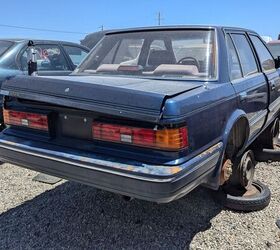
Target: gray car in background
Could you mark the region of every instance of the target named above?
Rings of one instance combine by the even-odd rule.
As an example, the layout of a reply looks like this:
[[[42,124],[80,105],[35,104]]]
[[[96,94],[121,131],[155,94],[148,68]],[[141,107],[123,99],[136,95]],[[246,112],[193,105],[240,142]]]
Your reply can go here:
[[[35,46],[37,65],[38,63],[38,75],[67,75],[71,73],[80,63],[90,50],[87,47],[77,44],[69,42],[59,41],[37,40],[32,40]],[[29,40],[25,39],[0,39],[0,72],[3,71],[16,72],[20,74],[27,74],[28,68],[28,61],[30,58],[30,49],[28,45]]]
[[[39,76],[50,76],[69,75],[81,62],[90,50],[87,47],[74,43],[62,41],[38,40],[32,40],[34,44],[34,48],[36,53],[35,58],[37,62],[37,72]],[[28,44],[30,40],[26,39],[0,39],[0,88],[3,81],[11,77],[18,75],[28,75],[28,61],[31,59],[30,48]],[[2,109],[0,112],[0,131],[3,127]],[[2,99],[0,95],[0,109],[2,106]]]

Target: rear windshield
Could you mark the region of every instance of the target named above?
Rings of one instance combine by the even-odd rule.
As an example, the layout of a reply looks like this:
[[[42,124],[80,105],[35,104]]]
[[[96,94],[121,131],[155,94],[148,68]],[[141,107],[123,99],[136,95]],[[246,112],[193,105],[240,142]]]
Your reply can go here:
[[[79,73],[96,74],[121,75],[132,75],[137,76],[179,78],[204,79],[212,79],[216,78],[217,60],[215,34],[214,30],[179,30],[175,31],[162,31],[132,32],[108,35],[91,51],[89,55],[75,72]]]
[[[13,42],[7,41],[0,41],[0,56],[5,53],[5,51],[9,49],[13,44]]]
[[[280,56],[280,43],[278,44],[268,44],[268,48],[269,48],[274,58],[278,58],[276,57]]]

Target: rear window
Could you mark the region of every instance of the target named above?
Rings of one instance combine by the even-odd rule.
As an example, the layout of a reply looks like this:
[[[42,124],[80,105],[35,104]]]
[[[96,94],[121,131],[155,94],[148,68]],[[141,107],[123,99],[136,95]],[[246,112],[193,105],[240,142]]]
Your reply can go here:
[[[272,54],[274,58],[278,58],[279,55],[280,57],[280,43],[278,44],[267,44],[268,47]]]
[[[6,52],[4,51],[7,51],[13,44],[13,42],[7,41],[0,41],[0,56]]]
[[[215,34],[214,30],[195,30],[162,31],[133,32],[107,35],[90,53],[90,54],[83,62],[76,71],[77,73],[97,74],[120,75],[132,75],[137,76],[179,78],[202,79],[212,79],[216,78],[217,60]]]

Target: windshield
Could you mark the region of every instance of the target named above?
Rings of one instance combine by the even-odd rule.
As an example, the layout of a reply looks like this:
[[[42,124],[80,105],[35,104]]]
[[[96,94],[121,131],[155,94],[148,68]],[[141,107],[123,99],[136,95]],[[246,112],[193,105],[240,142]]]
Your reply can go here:
[[[0,41],[0,56],[6,52],[13,44],[12,42],[8,41]]]
[[[280,56],[280,43],[278,44],[268,44],[268,48],[269,48],[274,58],[278,58],[276,57]]]
[[[213,30],[195,30],[156,31],[136,32],[131,32],[108,35],[91,51],[89,55],[75,72],[79,73],[96,74],[123,75],[128,75],[154,77],[191,78],[192,79],[212,79],[216,78],[216,69],[217,69],[215,33]]]

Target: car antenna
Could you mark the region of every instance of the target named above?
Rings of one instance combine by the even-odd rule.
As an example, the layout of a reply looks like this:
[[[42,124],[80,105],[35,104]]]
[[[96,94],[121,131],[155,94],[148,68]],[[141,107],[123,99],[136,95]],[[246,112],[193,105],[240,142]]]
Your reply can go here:
[[[31,54],[31,58],[28,62],[28,75],[32,76],[36,76],[37,74],[37,68],[36,53],[34,45],[34,42],[31,40],[29,40],[28,44],[28,48],[30,48]]]

